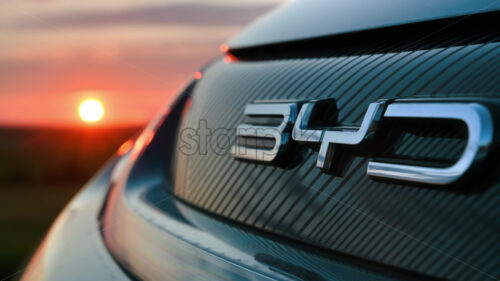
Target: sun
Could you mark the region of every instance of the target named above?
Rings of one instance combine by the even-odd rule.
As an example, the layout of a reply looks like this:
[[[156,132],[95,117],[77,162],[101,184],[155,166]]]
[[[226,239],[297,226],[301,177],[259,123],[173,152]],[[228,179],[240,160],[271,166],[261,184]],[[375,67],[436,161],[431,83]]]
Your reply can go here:
[[[95,122],[99,121],[102,117],[104,113],[104,111],[103,106],[101,102],[95,99],[87,99],[82,102],[79,107],[79,114],[82,120],[86,122]]]

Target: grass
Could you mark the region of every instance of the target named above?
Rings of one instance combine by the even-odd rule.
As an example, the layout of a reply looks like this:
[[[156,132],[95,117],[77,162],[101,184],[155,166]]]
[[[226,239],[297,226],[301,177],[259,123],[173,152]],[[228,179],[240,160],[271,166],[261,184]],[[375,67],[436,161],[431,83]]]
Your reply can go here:
[[[80,188],[115,152],[120,145],[135,134],[140,128],[13,128],[0,127],[0,280],[19,270],[29,259],[40,243],[51,224],[70,199]],[[19,273],[12,278],[19,279]]]
[[[0,280],[12,274],[21,268],[29,259],[30,255],[34,252],[48,230],[51,224],[60,212],[73,196],[78,191],[79,187],[67,185],[27,186],[23,185],[0,185],[0,224],[1,228],[0,235]],[[12,276],[17,279],[20,276]]]

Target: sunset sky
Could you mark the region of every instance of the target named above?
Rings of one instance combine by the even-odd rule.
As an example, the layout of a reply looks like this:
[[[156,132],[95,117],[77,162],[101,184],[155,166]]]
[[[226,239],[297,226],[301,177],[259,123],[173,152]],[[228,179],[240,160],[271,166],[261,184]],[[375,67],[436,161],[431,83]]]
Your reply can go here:
[[[17,126],[85,126],[78,115],[78,106],[84,99],[95,98],[103,102],[105,115],[99,125],[108,126],[124,126],[144,124],[166,103],[191,75],[210,59],[219,54],[219,45],[238,32],[243,26],[278,4],[278,0],[239,1],[229,0],[198,1],[166,0],[84,0],[0,0],[0,125]]]

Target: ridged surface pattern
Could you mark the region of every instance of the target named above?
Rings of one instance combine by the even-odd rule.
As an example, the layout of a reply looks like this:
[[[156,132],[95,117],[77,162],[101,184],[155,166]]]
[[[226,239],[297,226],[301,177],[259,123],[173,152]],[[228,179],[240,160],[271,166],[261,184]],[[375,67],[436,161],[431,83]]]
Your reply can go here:
[[[201,120],[212,130],[211,149],[186,154],[180,149],[185,140],[178,140],[178,152],[175,159],[175,196],[214,214],[266,231],[327,249],[435,277],[454,280],[494,280],[500,278],[500,221],[500,183],[493,184],[480,193],[466,194],[428,188],[377,182],[366,176],[367,158],[357,157],[344,177],[335,177],[321,173],[314,165],[318,154],[311,149],[300,165],[290,170],[234,160],[229,153],[230,146],[235,140],[234,128],[242,122],[245,105],[255,100],[278,99],[302,99],[335,98],[339,109],[339,121],[343,124],[360,124],[368,104],[382,98],[426,96],[439,97],[500,97],[500,44],[497,36],[490,35],[480,37],[482,43],[475,43],[475,38],[456,38],[452,46],[424,46],[410,50],[388,50],[384,47],[361,54],[301,59],[287,59],[237,62],[228,64],[219,59],[205,70],[193,93],[191,105],[182,122],[181,129],[198,128]],[[433,138],[405,136],[405,144],[397,148],[397,155],[450,160],[457,157],[464,148],[452,134]]]

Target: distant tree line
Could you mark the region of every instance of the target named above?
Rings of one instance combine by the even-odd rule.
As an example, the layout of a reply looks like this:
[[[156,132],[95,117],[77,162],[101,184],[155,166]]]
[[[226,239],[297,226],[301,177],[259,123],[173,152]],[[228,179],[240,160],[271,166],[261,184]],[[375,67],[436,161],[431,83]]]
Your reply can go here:
[[[121,144],[136,134],[140,128],[115,128],[111,129],[105,128],[63,129],[21,128],[0,128],[0,183],[40,184],[55,183],[84,183],[101,167],[103,163],[113,155]]]

